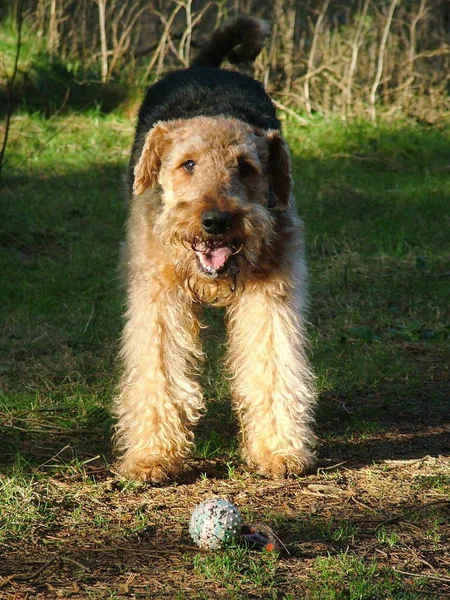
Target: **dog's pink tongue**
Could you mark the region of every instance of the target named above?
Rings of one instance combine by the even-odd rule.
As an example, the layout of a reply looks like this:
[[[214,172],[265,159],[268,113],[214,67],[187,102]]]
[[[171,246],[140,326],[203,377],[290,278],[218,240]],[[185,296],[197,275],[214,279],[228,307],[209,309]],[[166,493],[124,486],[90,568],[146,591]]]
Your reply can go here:
[[[201,259],[204,266],[217,270],[224,266],[232,252],[230,247],[224,246],[207,252],[201,255]]]

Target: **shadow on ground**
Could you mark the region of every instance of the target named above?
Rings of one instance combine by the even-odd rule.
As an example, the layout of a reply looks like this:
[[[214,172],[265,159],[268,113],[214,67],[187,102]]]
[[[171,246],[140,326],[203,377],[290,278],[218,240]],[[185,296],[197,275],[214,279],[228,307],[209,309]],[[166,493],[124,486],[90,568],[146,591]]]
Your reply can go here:
[[[317,457],[317,468],[321,469],[344,463],[347,469],[358,469],[381,461],[418,459],[428,456],[435,457],[450,455],[450,413],[445,401],[433,410],[429,404],[435,404],[436,397],[446,398],[449,391],[449,384],[436,384],[415,390],[416,398],[401,399],[387,408],[377,399],[384,391],[361,392],[352,396],[325,394],[319,402],[320,408],[315,430],[318,438]],[[65,465],[92,462],[99,465],[112,464],[114,457],[111,445],[111,420],[106,409],[101,406],[77,418],[75,410],[66,427],[57,416],[56,422],[49,411],[44,421],[41,414],[33,426],[33,411],[0,413],[1,464],[3,469],[17,463],[18,456],[31,468],[60,468]],[[203,476],[212,479],[228,478],[230,465],[235,469],[241,464],[238,449],[239,428],[228,399],[209,401],[207,414],[201,421],[196,433],[197,450],[178,479],[181,484],[194,484]],[[364,406],[371,408],[370,421],[364,421]],[[379,413],[374,414],[378,403]]]

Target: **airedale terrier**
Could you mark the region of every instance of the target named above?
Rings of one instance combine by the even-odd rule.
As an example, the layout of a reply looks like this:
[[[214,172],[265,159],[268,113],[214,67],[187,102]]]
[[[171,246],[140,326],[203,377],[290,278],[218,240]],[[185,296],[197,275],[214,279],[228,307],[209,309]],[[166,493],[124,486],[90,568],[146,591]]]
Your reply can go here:
[[[266,22],[241,16],[218,29],[190,67],[170,74],[150,88],[140,109],[129,171],[130,195],[125,263],[127,278],[127,307],[121,355],[125,367],[114,409],[118,420],[116,436],[121,455],[118,465],[122,473],[159,484],[176,475],[193,444],[193,429],[205,407],[196,373],[203,355],[199,339],[201,305],[225,306],[228,337],[227,368],[231,376],[233,401],[242,429],[242,449],[247,462],[264,475],[276,477],[302,473],[311,462],[313,379],[305,353],[305,336],[302,312],[305,303],[306,277],[301,222],[296,213],[288,147],[282,136],[274,105],[261,84],[247,75],[218,68],[225,56],[233,63],[254,61],[270,32]]]

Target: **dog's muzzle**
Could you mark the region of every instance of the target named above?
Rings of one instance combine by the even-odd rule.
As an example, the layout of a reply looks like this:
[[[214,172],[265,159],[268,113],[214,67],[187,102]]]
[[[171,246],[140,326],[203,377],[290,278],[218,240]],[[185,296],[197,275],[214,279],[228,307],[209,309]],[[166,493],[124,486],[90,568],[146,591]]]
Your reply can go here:
[[[199,269],[205,274],[209,276],[214,277],[225,272],[234,262],[229,259],[240,250],[243,245],[237,241],[224,238],[229,232],[233,224],[233,215],[229,212],[217,210],[203,212],[201,219],[201,225],[204,232],[204,236],[195,238],[192,243],[192,248],[196,254]]]

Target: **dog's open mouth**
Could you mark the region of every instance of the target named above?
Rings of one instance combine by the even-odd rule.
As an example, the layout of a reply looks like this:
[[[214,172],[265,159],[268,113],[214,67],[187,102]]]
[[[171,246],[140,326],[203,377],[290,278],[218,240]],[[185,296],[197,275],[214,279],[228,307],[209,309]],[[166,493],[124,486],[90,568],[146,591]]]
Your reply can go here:
[[[206,274],[213,277],[225,272],[230,264],[230,258],[235,255],[241,250],[243,243],[237,240],[226,241],[222,239],[211,238],[203,239],[195,238],[191,246],[196,254],[199,268]]]

